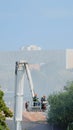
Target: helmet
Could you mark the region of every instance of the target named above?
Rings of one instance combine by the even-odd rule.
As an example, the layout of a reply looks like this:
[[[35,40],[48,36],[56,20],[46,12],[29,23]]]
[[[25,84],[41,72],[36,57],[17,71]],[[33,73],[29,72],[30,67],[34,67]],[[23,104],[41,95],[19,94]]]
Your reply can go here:
[[[46,98],[45,94],[43,97]]]
[[[34,95],[37,96],[37,94]]]

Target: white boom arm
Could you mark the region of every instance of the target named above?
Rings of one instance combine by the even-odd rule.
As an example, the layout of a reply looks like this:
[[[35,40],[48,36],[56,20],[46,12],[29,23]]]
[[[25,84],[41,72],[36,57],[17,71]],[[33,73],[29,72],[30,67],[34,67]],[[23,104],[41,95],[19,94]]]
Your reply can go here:
[[[35,94],[34,91],[33,84],[30,71],[28,65],[29,64],[25,64],[25,66],[27,77],[29,81],[30,88],[32,95],[33,98]]]

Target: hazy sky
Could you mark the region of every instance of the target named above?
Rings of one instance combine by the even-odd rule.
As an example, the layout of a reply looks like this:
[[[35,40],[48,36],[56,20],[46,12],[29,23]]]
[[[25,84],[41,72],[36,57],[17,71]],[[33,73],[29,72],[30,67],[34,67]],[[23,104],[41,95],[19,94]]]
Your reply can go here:
[[[0,0],[0,51],[5,50],[19,50],[19,48],[25,45],[35,44],[45,49],[60,49],[73,48],[73,0]]]

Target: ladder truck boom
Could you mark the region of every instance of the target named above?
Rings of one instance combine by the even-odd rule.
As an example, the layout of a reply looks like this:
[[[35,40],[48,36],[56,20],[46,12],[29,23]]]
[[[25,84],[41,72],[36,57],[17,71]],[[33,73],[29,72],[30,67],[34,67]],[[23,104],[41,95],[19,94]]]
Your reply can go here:
[[[32,98],[33,98],[35,94],[33,84],[30,71],[28,65],[29,64],[25,64],[25,66],[27,77],[29,81],[30,88],[32,96]]]
[[[33,98],[35,94],[34,91],[33,84],[30,72],[28,65],[29,64],[25,61],[18,61],[20,62],[16,62],[15,69],[15,97],[14,102],[15,100],[14,107],[14,130],[22,130],[21,121],[22,123],[22,116],[23,106],[23,102],[24,90],[23,92],[24,84],[24,75],[25,71],[29,82],[29,83],[32,96],[32,98]]]

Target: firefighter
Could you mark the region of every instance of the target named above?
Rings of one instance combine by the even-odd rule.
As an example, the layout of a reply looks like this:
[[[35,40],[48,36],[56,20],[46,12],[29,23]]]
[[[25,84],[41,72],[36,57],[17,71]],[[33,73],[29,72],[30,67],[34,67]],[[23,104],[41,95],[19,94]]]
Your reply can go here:
[[[29,101],[27,102],[25,102],[25,107],[26,111],[29,111]]]
[[[37,106],[38,105],[38,101],[37,94],[35,94],[33,98],[33,106]]]
[[[41,97],[41,107],[42,111],[46,110],[46,96],[42,96],[44,97]]]

